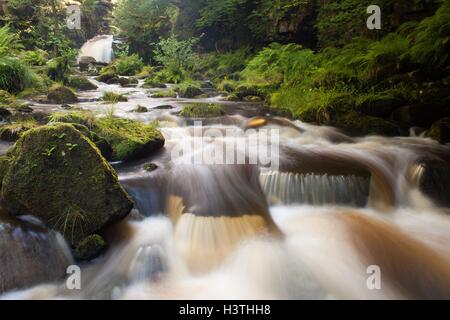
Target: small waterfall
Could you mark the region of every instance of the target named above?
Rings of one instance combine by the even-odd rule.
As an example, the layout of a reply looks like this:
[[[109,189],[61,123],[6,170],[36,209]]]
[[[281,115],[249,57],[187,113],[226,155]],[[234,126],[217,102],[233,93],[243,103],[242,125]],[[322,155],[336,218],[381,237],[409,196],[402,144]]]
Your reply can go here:
[[[87,41],[80,49],[79,58],[86,56],[95,58],[97,62],[105,63],[110,64],[114,58],[114,54],[112,45],[113,45],[113,35],[99,35]]]
[[[301,204],[322,205],[327,204],[350,205],[359,207],[366,206],[369,194],[370,178],[353,175],[304,174],[291,173],[287,172],[270,171],[260,175],[260,179],[261,185],[271,204]]]

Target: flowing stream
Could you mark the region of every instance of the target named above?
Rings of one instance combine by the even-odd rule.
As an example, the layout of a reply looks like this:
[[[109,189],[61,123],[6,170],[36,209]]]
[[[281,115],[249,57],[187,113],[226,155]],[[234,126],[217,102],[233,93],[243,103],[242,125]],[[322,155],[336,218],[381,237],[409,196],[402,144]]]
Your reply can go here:
[[[261,105],[241,102],[224,102],[217,96],[199,100],[151,98],[148,88],[122,88],[117,85],[108,85],[91,80],[99,86],[98,90],[79,93],[80,101],[76,106],[102,114],[113,108],[116,115],[148,123],[157,120],[166,139],[165,149],[153,157],[131,164],[114,164],[119,173],[120,181],[135,201],[135,208],[128,219],[110,228],[105,236],[111,246],[105,255],[88,264],[82,265],[82,290],[67,290],[65,281],[36,285],[24,290],[8,292],[1,298],[40,299],[318,299],[450,298],[450,221],[448,201],[450,147],[422,138],[349,137],[334,128],[322,127],[267,115]],[[244,158],[260,154],[261,149],[249,147],[245,152],[246,141],[256,132],[252,129],[276,129],[279,134],[278,151],[275,155],[277,168],[256,164],[198,164],[184,161],[222,145],[236,155],[245,153]],[[203,121],[202,127],[177,115],[183,105],[193,101],[222,103],[227,115]],[[126,94],[130,100],[113,106],[97,101],[105,90]],[[368,284],[370,266],[378,266],[381,272],[381,288],[373,290]],[[208,130],[216,132],[200,147],[194,143],[200,129],[201,134]],[[194,145],[183,157],[173,158],[174,149]],[[61,109],[56,105],[34,104],[33,109],[49,111]],[[55,259],[70,261],[64,243],[53,249],[67,254]],[[158,170],[148,172],[143,169],[143,163],[157,163]],[[132,112],[138,104],[150,110],[145,113]],[[27,242],[23,232],[15,235]]]

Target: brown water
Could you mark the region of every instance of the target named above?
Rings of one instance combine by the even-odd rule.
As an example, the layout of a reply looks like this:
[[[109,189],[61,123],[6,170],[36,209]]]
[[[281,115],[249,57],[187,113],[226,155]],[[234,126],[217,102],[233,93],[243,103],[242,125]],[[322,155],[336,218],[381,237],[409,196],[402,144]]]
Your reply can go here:
[[[83,101],[76,106],[102,114],[114,107],[115,115],[147,122],[158,120],[166,140],[165,149],[154,157],[131,164],[115,164],[122,183],[135,201],[136,208],[128,220],[110,228],[105,236],[111,245],[106,255],[82,267],[82,290],[67,290],[64,282],[41,284],[24,290],[6,293],[1,298],[46,299],[167,299],[361,299],[450,298],[450,217],[446,208],[450,200],[446,189],[450,181],[450,148],[423,138],[389,138],[375,137],[351,138],[333,128],[321,127],[266,115],[259,104],[220,102],[222,97],[212,97],[200,101],[222,103],[228,115],[206,121],[200,129],[176,114],[185,103],[198,100],[168,99],[155,99],[143,88],[125,88],[97,83],[100,89],[80,94]],[[279,152],[276,156],[277,168],[255,164],[230,164],[220,165],[190,164],[183,161],[204,153],[208,153],[218,145],[229,147],[233,154],[249,157],[262,151],[256,149],[244,150],[245,142],[253,133],[245,128],[277,129],[279,133]],[[173,150],[193,143],[198,132],[228,133],[227,137],[211,136],[204,145],[195,147],[181,158],[173,159]],[[129,102],[110,106],[97,101],[104,91],[120,92],[129,96]],[[368,266],[377,265],[381,271],[381,290],[370,290],[367,285]],[[152,161],[158,165],[157,171],[146,172],[141,165]],[[130,112],[139,104],[151,109],[147,114]],[[34,109],[55,110],[59,107],[35,104]],[[159,110],[159,105],[172,105],[173,109]]]

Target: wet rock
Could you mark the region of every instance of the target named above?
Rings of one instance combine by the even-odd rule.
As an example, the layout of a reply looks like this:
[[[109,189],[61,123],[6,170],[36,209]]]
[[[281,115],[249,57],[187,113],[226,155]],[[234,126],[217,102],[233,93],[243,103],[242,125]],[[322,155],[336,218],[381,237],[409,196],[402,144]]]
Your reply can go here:
[[[72,246],[76,246],[85,237],[96,232],[106,226],[122,219],[132,210],[133,203],[118,182],[117,174],[101,155],[90,140],[69,124],[56,124],[52,126],[44,126],[30,130],[23,135],[8,156],[12,159],[3,180],[1,192],[2,203],[9,212],[15,215],[32,215],[40,219],[46,226],[60,232]]]
[[[180,113],[180,116],[190,118],[203,118],[218,117],[225,114],[225,113],[221,105],[217,104],[209,103],[211,104],[205,103],[193,103],[195,104],[186,105]]]
[[[68,104],[63,104],[62,103],[61,108],[67,110],[72,110],[74,107]]]
[[[426,136],[435,140],[441,143],[442,144],[450,143],[450,118],[444,118],[433,124],[433,125],[430,129],[426,134]]]
[[[108,84],[118,84],[119,82],[119,78],[117,77],[113,77],[109,79],[105,82]]]
[[[7,218],[5,214],[0,213],[0,294],[11,290],[29,287],[43,283],[59,281],[65,278],[67,268],[72,262],[69,250],[60,235],[43,227],[15,219]]]
[[[81,56],[79,60],[79,66],[81,71],[87,71],[89,67],[89,65],[95,65],[96,61],[96,59],[92,57],[88,56]]]
[[[137,86],[138,82],[139,81],[135,78],[131,77],[129,78],[121,77],[118,79],[118,83],[123,87],[133,87]]]
[[[140,113],[145,113],[149,111],[148,108],[144,107],[145,106],[138,105],[133,111],[133,112]]]
[[[155,78],[147,78],[144,83],[143,87],[146,88],[159,88],[163,89],[167,88],[167,86],[166,84],[154,79]]]
[[[104,239],[100,235],[94,234],[87,237],[80,241],[75,250],[74,255],[77,260],[91,260],[96,258],[102,254],[106,249],[107,245]]]
[[[62,86],[58,86],[50,89],[49,94],[48,92],[47,98],[48,102],[57,104],[61,104],[74,103],[78,102],[78,98],[76,97],[75,93],[70,90],[69,88]]]
[[[173,106],[169,105],[162,105],[158,106],[152,109],[159,110],[169,110],[174,108]]]
[[[448,196],[448,186],[450,182],[450,169],[447,163],[443,163],[441,164],[424,164],[418,167],[418,184],[421,191],[429,197],[436,203],[441,206],[450,207],[450,199]]]
[[[158,169],[158,166],[154,163],[145,163],[143,167],[145,171],[150,172],[154,171]]]
[[[69,77],[68,84],[69,86],[77,90],[83,91],[94,90],[98,88],[96,85],[89,81],[86,77],[80,76]]]

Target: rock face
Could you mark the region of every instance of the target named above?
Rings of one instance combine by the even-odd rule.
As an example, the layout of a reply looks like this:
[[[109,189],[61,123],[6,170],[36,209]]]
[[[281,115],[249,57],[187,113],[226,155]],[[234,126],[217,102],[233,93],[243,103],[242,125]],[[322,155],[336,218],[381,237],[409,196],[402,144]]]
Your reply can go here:
[[[99,235],[95,234],[91,235],[80,241],[75,250],[75,257],[79,260],[91,260],[99,256],[106,248],[106,243],[104,239]]]
[[[66,267],[72,263],[69,250],[60,235],[43,227],[5,217],[0,212],[0,294],[13,289],[19,289],[36,285],[40,283],[58,281],[62,280],[66,274]]]
[[[30,130],[22,136],[8,155],[10,159],[2,184],[1,195],[2,202],[7,210],[14,215],[32,215],[38,218],[48,227],[60,232],[72,246],[76,246],[85,237],[96,232],[105,226],[123,219],[132,209],[133,203],[119,184],[117,176],[109,164],[100,154],[94,144],[71,125],[67,124],[56,124],[52,126],[45,126]]]
[[[58,86],[58,87],[50,89],[49,94],[48,92],[47,98],[49,102],[57,104],[74,103],[78,102],[78,98],[76,96],[71,90],[67,88],[62,86]]]

